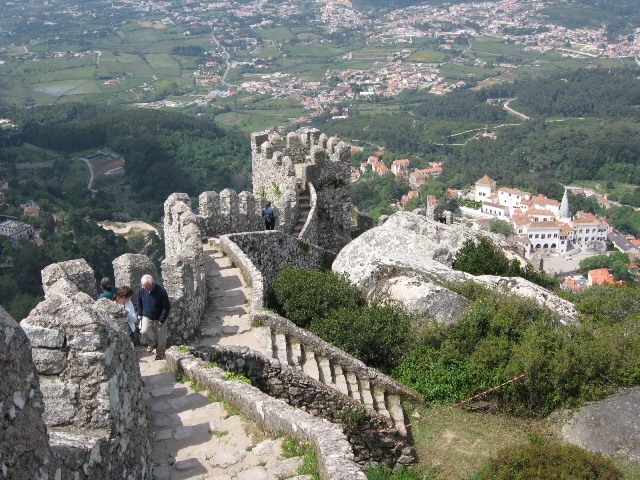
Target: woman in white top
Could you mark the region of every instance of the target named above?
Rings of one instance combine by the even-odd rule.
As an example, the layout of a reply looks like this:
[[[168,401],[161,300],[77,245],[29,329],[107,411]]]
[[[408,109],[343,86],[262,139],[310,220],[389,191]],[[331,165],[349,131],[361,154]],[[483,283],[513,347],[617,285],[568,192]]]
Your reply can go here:
[[[137,318],[132,301],[133,292],[129,286],[123,286],[118,289],[115,298],[116,302],[125,310],[127,316],[127,320],[129,336],[133,344],[136,345],[136,322]]]

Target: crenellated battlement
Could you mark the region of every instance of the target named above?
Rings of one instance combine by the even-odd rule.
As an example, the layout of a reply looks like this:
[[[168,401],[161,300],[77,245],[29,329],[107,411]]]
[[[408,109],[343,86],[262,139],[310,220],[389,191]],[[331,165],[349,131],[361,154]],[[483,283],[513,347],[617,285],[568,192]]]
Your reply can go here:
[[[329,137],[315,129],[305,129],[299,133],[291,132],[284,138],[277,134],[270,135],[265,132],[258,132],[251,135],[253,193],[271,201],[276,207],[279,213],[279,229],[286,232],[297,232],[296,226],[308,223],[311,212],[320,218],[315,222],[314,238],[305,237],[305,240],[332,250],[338,250],[350,240],[350,147],[344,142],[335,137]],[[308,208],[302,198],[310,196],[310,185],[315,186],[314,204],[312,209]]]
[[[294,166],[301,163],[318,163],[327,160],[333,162],[342,162],[349,161],[349,159],[350,147],[336,137],[329,137],[315,129],[306,129],[299,134],[292,132],[286,136],[285,141],[277,133],[270,135],[265,132],[258,132],[251,134],[251,146],[253,159],[262,161],[275,160],[275,164],[282,165],[287,163],[287,157]]]

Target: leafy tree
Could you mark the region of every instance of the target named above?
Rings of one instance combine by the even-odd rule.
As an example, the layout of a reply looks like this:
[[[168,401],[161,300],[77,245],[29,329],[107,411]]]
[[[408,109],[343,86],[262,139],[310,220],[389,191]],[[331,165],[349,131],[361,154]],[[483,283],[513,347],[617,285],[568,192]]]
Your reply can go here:
[[[520,263],[516,258],[509,261],[505,255],[489,240],[481,236],[477,244],[473,239],[467,240],[457,254],[451,266],[457,270],[461,270],[474,275],[519,276],[548,289],[556,289],[559,285],[558,280],[543,271],[537,272],[531,264],[527,264],[525,268],[520,267]]]
[[[494,233],[498,233],[503,235],[507,237],[515,234],[513,226],[510,222],[495,218],[490,221],[489,226],[490,231]]]
[[[507,259],[505,255],[500,252],[491,241],[481,236],[477,244],[472,238],[466,241],[456,255],[452,265],[455,270],[461,270],[474,275],[495,275],[504,276],[514,271],[515,264]]]
[[[632,275],[629,272],[629,260],[628,255],[622,252],[612,252],[614,253],[598,255],[586,258],[580,261],[580,270],[583,275],[586,275],[590,270],[604,268],[610,269],[616,280],[628,280],[632,279]]]

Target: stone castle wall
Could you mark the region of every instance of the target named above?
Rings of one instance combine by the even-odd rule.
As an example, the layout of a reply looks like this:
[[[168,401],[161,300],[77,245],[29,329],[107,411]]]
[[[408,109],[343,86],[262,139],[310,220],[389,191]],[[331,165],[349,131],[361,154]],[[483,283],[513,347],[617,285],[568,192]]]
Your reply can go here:
[[[2,383],[0,389],[0,470],[0,479],[41,479],[52,478],[61,472],[50,446],[48,434],[43,418],[45,406],[33,362],[29,340],[17,322],[0,306],[0,364],[3,368],[2,373]]]
[[[166,256],[162,264],[162,280],[171,301],[171,309],[167,325],[169,344],[178,344],[183,343],[192,336],[199,326],[204,314],[206,298],[206,279],[204,269],[202,247],[202,232],[199,226],[200,220],[191,210],[189,197],[185,194],[172,194],[165,202],[165,213],[164,228]]]
[[[225,253],[229,254],[227,247],[232,243],[245,253],[252,265],[259,265],[264,291],[269,292],[273,281],[281,268],[286,267],[313,269],[325,269],[330,266],[335,257],[332,253],[277,231],[262,234],[244,233],[225,235],[221,237],[220,247]]]
[[[71,479],[77,480],[97,478],[152,479],[152,461],[142,394],[142,382],[134,350],[126,332],[126,321],[123,311],[109,300],[96,300],[85,292],[94,273],[84,261],[73,260],[52,265],[43,270],[46,297],[20,325],[24,333],[12,332],[12,351],[16,359],[21,358],[20,367],[8,374],[24,378],[22,385],[29,388],[27,396],[18,390],[13,395],[13,403],[20,411],[15,420],[25,415],[43,419],[44,423],[33,418],[24,433],[29,435],[29,450],[12,447],[14,455],[22,451],[22,457],[13,460],[13,467],[30,456],[32,464],[20,474],[4,476],[4,478]],[[15,437],[8,436],[4,430],[2,437],[19,442],[22,432],[16,432]]]

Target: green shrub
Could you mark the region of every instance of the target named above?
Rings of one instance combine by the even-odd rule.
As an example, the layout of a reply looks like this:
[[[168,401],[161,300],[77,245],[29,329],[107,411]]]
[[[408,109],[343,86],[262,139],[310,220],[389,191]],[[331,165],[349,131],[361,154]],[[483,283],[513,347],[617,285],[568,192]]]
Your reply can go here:
[[[326,317],[314,319],[310,326],[310,330],[321,338],[346,351],[370,366],[380,368],[393,367],[401,360],[406,351],[412,318],[400,307],[382,304],[375,304],[370,306],[355,309],[343,308],[329,312]]]
[[[517,445],[505,448],[498,452],[498,456],[472,478],[476,480],[539,480],[560,479],[583,480],[617,480],[622,478],[622,472],[614,466],[612,462],[601,455],[589,452],[576,446],[552,443],[534,443],[526,445]]]
[[[342,308],[351,309],[357,308],[361,303],[360,293],[356,286],[350,283],[346,277],[330,271],[308,270],[296,269],[287,267],[280,270],[273,284],[274,293],[279,306],[279,311],[287,318],[302,328],[308,328],[312,320],[322,318],[330,311]]]
[[[523,269],[517,259],[508,260],[506,256],[489,240],[481,236],[477,243],[472,239],[467,240],[457,253],[452,265],[455,270],[460,270],[475,275],[489,275],[522,277],[545,288],[552,289],[556,289],[559,285],[559,281],[543,271],[537,272],[531,264],[527,264]]]
[[[473,303],[456,324],[446,327],[435,324],[427,325],[413,348],[409,350],[402,361],[392,372],[395,378],[419,391],[429,401],[442,404],[459,401],[526,372],[529,376],[518,382],[507,386],[488,396],[500,409],[519,415],[536,415],[545,414],[562,405],[575,406],[584,401],[602,398],[620,386],[628,386],[640,383],[640,326],[637,309],[631,311],[627,317],[614,323],[603,324],[589,317],[581,317],[581,323],[569,326],[560,324],[555,314],[530,300],[493,292],[466,284],[452,285],[453,290],[469,293]]]

